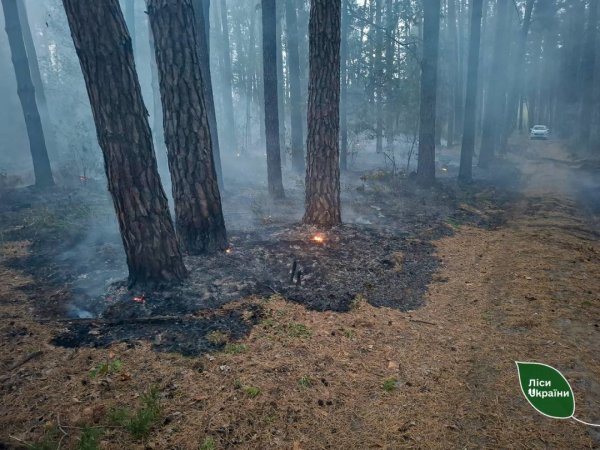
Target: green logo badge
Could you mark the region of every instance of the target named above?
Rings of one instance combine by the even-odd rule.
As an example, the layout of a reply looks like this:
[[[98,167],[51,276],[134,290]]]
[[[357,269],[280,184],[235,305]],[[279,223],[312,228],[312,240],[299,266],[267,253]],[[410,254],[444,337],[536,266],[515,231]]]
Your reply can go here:
[[[575,409],[575,401],[572,388],[564,376],[556,369],[546,364],[530,362],[520,362],[516,361],[521,389],[525,397],[534,409],[548,417],[558,419],[567,419],[571,418],[586,425],[595,426],[600,426],[582,421],[574,417]]]

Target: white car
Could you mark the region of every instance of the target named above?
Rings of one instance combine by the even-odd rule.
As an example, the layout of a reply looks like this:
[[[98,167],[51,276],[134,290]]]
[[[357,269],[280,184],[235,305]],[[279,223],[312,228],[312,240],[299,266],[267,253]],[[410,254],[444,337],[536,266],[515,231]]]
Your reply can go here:
[[[548,127],[544,125],[535,125],[530,131],[530,139],[548,139],[550,131]]]

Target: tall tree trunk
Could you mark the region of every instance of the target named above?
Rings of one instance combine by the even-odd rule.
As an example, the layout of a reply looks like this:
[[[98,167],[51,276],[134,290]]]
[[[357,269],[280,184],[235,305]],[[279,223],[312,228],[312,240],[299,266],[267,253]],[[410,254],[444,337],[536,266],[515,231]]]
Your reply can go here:
[[[421,88],[420,111],[419,142],[418,153],[417,180],[421,185],[431,185],[435,180],[435,151],[436,117],[437,75],[439,43],[440,17],[440,0],[424,0],[423,47],[423,55],[421,65]]]
[[[450,91],[448,97],[449,102],[448,106],[449,114],[447,136],[447,146],[451,147],[454,143],[460,125],[462,114],[462,88],[459,75],[460,69],[458,32],[457,25],[456,0],[448,0],[448,31],[450,51],[449,52],[449,70],[450,82],[449,87]]]
[[[341,223],[340,196],[339,143],[339,102],[340,80],[340,40],[341,0],[312,0],[311,4],[309,28],[309,83],[307,153],[306,192],[304,223],[327,227],[334,226]]]
[[[382,153],[383,149],[383,86],[384,82],[383,65],[383,53],[384,31],[382,24],[383,8],[383,0],[375,0],[375,49],[374,72],[374,81],[375,85],[374,90],[375,97],[376,115],[375,134],[376,132],[376,153]]]
[[[198,34],[199,39],[197,41],[198,45],[197,49],[199,58],[200,70],[202,74],[202,84],[212,144],[212,150],[219,188],[222,192],[224,188],[221,159],[219,137],[217,125],[210,64],[210,27],[209,23],[210,13],[210,0],[192,0],[192,3],[195,15],[195,28]]]
[[[386,27],[385,60],[386,67],[385,70],[385,95],[386,101],[385,106],[385,125],[386,145],[389,152],[393,152],[393,145],[395,132],[394,127],[394,106],[392,101],[394,88],[394,71],[395,51],[396,47],[395,42],[395,32],[398,22],[398,16],[394,8],[394,4],[393,0],[386,0],[386,6],[385,8],[387,16]]]
[[[487,90],[482,135],[481,148],[479,158],[479,166],[484,168],[489,166],[489,164],[494,158],[499,142],[503,113],[505,106],[505,55],[507,51],[506,27],[508,15],[509,0],[498,0],[497,5],[496,23],[494,37],[494,47],[492,57],[491,71],[489,81],[489,87]]]
[[[237,147],[236,128],[233,104],[233,79],[231,61],[231,48],[229,30],[229,25],[227,4],[227,0],[222,0],[220,11],[221,15],[221,24],[223,41],[222,50],[223,69],[224,95],[224,115],[226,124],[230,132],[226,134],[227,140],[226,145],[231,153],[237,152]]]
[[[466,182],[470,182],[472,178],[472,163],[475,145],[477,99],[479,67],[480,42],[483,0],[472,0],[471,5],[471,18],[467,75],[466,96],[464,112],[461,154],[459,173],[459,180]]]
[[[277,76],[277,95],[279,122],[279,142],[280,150],[281,166],[285,168],[286,162],[285,150],[286,146],[285,137],[286,132],[285,121],[285,82],[283,64],[283,39],[282,24],[284,7],[276,8],[276,54]]]
[[[22,31],[16,0],[2,0],[6,31],[16,78],[19,97],[25,121],[33,163],[36,186],[40,188],[52,186],[54,183],[41,121],[36,99],[36,95],[33,83]]]
[[[269,193],[274,198],[284,198],[282,179],[281,158],[279,140],[279,125],[277,77],[277,68],[276,21],[277,17],[275,0],[262,0],[262,26],[263,64],[264,94],[264,110],[266,141],[268,184]]]
[[[290,90],[291,132],[291,147],[292,169],[297,173],[303,173],[305,166],[303,135],[302,103],[300,75],[300,65],[298,45],[298,29],[296,11],[296,4],[297,0],[287,0],[286,5],[286,19],[287,35],[288,67]]]
[[[205,97],[205,80],[201,65],[199,48],[207,47],[205,28],[195,28],[204,21],[195,18],[195,12],[191,0],[148,0],[148,13],[154,37],[156,58],[160,80],[161,99],[163,107],[165,135],[168,153],[178,234],[184,248],[192,254],[213,252],[227,248],[227,240],[214,161],[211,134],[213,130],[209,123],[209,114]]]
[[[580,119],[579,139],[583,147],[587,148],[589,145],[593,116],[594,100],[595,102],[594,89],[596,54],[596,50],[598,19],[598,0],[590,0],[588,8],[588,18],[585,35],[584,51],[581,64],[582,84],[581,88],[582,94],[581,96],[582,100]]]
[[[36,98],[48,151],[51,156],[56,156],[57,148],[54,130],[48,109],[45,91],[38,62],[37,55],[30,27],[28,14],[24,0],[18,0],[17,4],[21,27],[33,84]]]
[[[340,124],[341,142],[340,169],[343,171],[347,170],[348,142],[347,106],[348,74],[348,50],[349,28],[348,6],[347,2],[342,2],[341,33],[341,56],[340,54],[341,74],[340,101]]]
[[[95,122],[100,146],[103,152],[108,185],[114,204],[128,263],[130,284],[151,284],[178,281],[185,277],[186,271],[168,208],[167,200],[160,182],[152,142],[152,138],[134,62],[131,41],[117,0],[94,1],[84,0],[63,0],[65,10],[85,80]]]

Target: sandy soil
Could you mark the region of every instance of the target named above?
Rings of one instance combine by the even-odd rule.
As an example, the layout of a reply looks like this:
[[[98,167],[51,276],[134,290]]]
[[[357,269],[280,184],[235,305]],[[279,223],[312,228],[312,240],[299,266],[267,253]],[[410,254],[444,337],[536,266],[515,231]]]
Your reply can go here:
[[[62,324],[31,321],[31,306],[21,288],[33,281],[3,264],[6,259],[27,254],[27,243],[4,243],[0,263],[0,448],[21,447],[24,443],[45,442],[49,448],[78,448],[83,426],[101,427],[100,447],[108,449],[134,448],[174,449],[249,448],[327,449],[408,448],[599,448],[600,434],[576,422],[553,420],[539,415],[527,403],[519,388],[514,360],[539,361],[560,369],[572,384],[577,400],[576,416],[587,421],[600,423],[600,244],[593,220],[579,205],[578,175],[558,146],[536,144],[519,163],[525,173],[522,198],[507,211],[507,223],[497,231],[459,225],[454,235],[434,242],[442,263],[427,291],[425,307],[409,312],[374,307],[361,300],[347,313],[311,311],[277,296],[244,300],[261,305],[266,314],[248,336],[227,351],[191,358],[151,351],[150,343],[113,345],[110,349],[63,349],[47,344]],[[116,406],[141,407],[141,396],[152,384],[160,389],[161,416],[147,437],[139,439],[109,421],[106,413]],[[94,377],[89,372],[100,363],[120,360],[121,369]],[[11,367],[28,355],[36,356],[18,367]]]

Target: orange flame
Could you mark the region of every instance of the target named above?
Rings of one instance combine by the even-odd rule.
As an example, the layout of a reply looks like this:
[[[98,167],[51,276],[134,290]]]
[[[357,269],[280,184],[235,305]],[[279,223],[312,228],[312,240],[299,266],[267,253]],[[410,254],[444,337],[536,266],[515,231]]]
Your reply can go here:
[[[310,239],[315,242],[320,244],[325,242],[325,238],[323,235],[319,234],[316,234]]]

